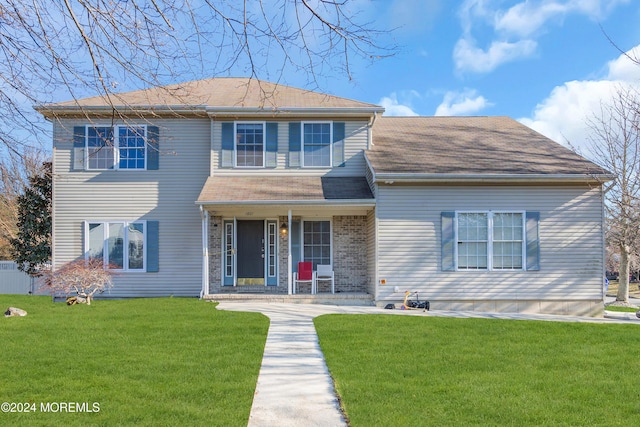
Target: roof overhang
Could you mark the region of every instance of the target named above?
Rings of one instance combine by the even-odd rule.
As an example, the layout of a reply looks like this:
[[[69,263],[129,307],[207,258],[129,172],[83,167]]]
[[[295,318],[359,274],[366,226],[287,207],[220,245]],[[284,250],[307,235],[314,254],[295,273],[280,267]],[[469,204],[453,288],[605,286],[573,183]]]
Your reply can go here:
[[[568,174],[453,174],[434,174],[412,173],[375,173],[373,178],[374,182],[379,185],[402,184],[452,184],[456,183],[463,184],[469,183],[486,184],[555,184],[559,183],[584,184],[601,184],[613,180],[614,176],[610,175]]]
[[[384,112],[384,108],[300,108],[290,107],[270,108],[222,107],[207,107],[207,114],[211,117],[247,116],[256,117],[302,116],[325,117],[369,117]]]
[[[326,200],[259,200],[237,201],[214,201],[200,200],[196,201],[196,205],[211,206],[310,206],[314,207],[319,206],[343,206],[366,207],[374,207],[376,203],[374,199],[362,199]]]
[[[215,202],[200,201],[195,202],[213,216],[234,217],[244,219],[276,218],[282,216],[287,216],[289,211],[295,216],[299,216],[307,218],[330,218],[334,216],[365,216],[375,208],[375,201],[369,200],[350,200],[338,201],[315,200],[300,201],[296,200],[267,201]]]
[[[305,108],[285,107],[275,108],[227,107],[211,107],[204,105],[113,105],[93,106],[71,105],[38,105],[33,108],[47,118],[63,116],[112,116],[115,110],[122,115],[165,116],[208,116],[212,118],[219,117],[238,117],[236,116],[262,118],[283,116],[290,117],[305,116],[322,117],[369,117],[384,112],[384,107],[356,108],[351,107],[339,108]]]
[[[47,118],[51,118],[65,116],[85,116],[96,117],[107,116],[112,117],[115,111],[124,116],[128,115],[141,116],[196,116],[207,117],[206,106],[202,105],[157,105],[135,106],[118,105],[110,106],[109,105],[99,106],[63,105],[40,105],[33,108]]]

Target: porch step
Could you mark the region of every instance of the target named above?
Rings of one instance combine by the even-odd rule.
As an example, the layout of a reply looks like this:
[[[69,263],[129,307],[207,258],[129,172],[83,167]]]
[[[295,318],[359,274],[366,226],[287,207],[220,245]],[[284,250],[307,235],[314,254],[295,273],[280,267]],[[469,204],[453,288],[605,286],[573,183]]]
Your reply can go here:
[[[238,293],[236,294],[209,294],[204,296],[204,299],[210,301],[236,301],[274,303],[289,303],[312,304],[338,305],[359,306],[371,306],[375,305],[373,295],[362,293],[338,293],[334,294],[326,293],[321,293],[313,295],[309,294],[298,294],[294,295],[278,294],[260,294]]]

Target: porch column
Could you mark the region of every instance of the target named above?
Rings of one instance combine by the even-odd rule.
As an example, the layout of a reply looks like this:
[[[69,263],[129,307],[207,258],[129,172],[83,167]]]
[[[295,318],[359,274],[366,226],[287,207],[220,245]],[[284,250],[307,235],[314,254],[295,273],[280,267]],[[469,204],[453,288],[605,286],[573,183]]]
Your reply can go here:
[[[287,234],[288,251],[287,260],[287,272],[288,294],[292,296],[292,249],[291,238],[292,216],[292,212],[290,208],[288,211],[288,225],[289,231]]]
[[[202,252],[203,256],[202,263],[202,284],[201,293],[200,297],[202,298],[209,293],[209,254],[208,249],[209,243],[208,232],[209,212],[201,205],[200,207],[202,223]]]

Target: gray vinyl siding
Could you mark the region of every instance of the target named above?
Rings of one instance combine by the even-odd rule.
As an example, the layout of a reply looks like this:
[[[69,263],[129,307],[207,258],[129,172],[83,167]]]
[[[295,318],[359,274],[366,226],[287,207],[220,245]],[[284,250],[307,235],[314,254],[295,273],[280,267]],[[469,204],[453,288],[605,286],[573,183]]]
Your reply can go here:
[[[398,285],[402,292],[406,290],[419,291],[421,295],[432,300],[462,301],[495,300],[536,300],[590,301],[602,299],[603,250],[602,227],[602,201],[600,189],[585,186],[463,187],[405,187],[395,185],[378,187],[377,207],[379,249],[378,258],[378,279],[387,279],[387,285],[378,287],[377,300],[397,300],[403,297],[393,290]],[[457,210],[507,210],[540,212],[539,234],[540,238],[540,271],[441,271],[441,212]]]
[[[377,187],[375,183],[374,184],[374,179],[373,172],[369,166],[367,165],[365,169],[365,177],[369,186],[374,197],[375,199],[377,196]]]
[[[276,168],[221,168],[222,132],[222,121],[212,123],[212,141],[211,162],[212,174],[219,176],[237,174],[247,176],[257,175],[266,176],[287,173],[298,175],[358,176],[364,176],[365,170],[364,150],[367,149],[369,128],[367,121],[345,121],[345,166],[324,169],[320,168],[314,168],[288,167],[289,141],[289,121],[280,121],[278,128],[278,137],[277,164]],[[344,121],[337,119],[333,121]]]
[[[54,214],[53,237],[55,266],[83,257],[83,221],[136,220],[159,221],[159,273],[119,273],[114,278],[114,286],[109,296],[116,297],[162,296],[198,296],[201,288],[202,236],[200,214],[195,202],[209,173],[210,123],[209,119],[157,119],[152,124],[160,127],[160,170],[134,171],[117,170],[101,171],[72,171],[72,127],[87,124],[80,120],[68,120],[54,124]]]

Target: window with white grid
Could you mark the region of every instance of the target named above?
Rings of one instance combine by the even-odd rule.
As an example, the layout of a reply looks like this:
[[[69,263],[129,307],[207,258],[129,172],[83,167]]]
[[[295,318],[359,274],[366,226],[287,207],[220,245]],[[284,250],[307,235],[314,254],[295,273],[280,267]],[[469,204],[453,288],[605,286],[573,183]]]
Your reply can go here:
[[[147,147],[146,134],[146,126],[88,126],[86,134],[87,162],[87,169],[94,170],[117,169],[142,170],[146,168]]]
[[[303,165],[306,167],[331,167],[331,123],[326,123],[303,123]]]
[[[524,212],[457,212],[457,223],[456,231],[457,239],[457,270],[520,270],[524,269],[525,243]]]
[[[236,166],[241,167],[264,167],[264,123],[236,123]]]

